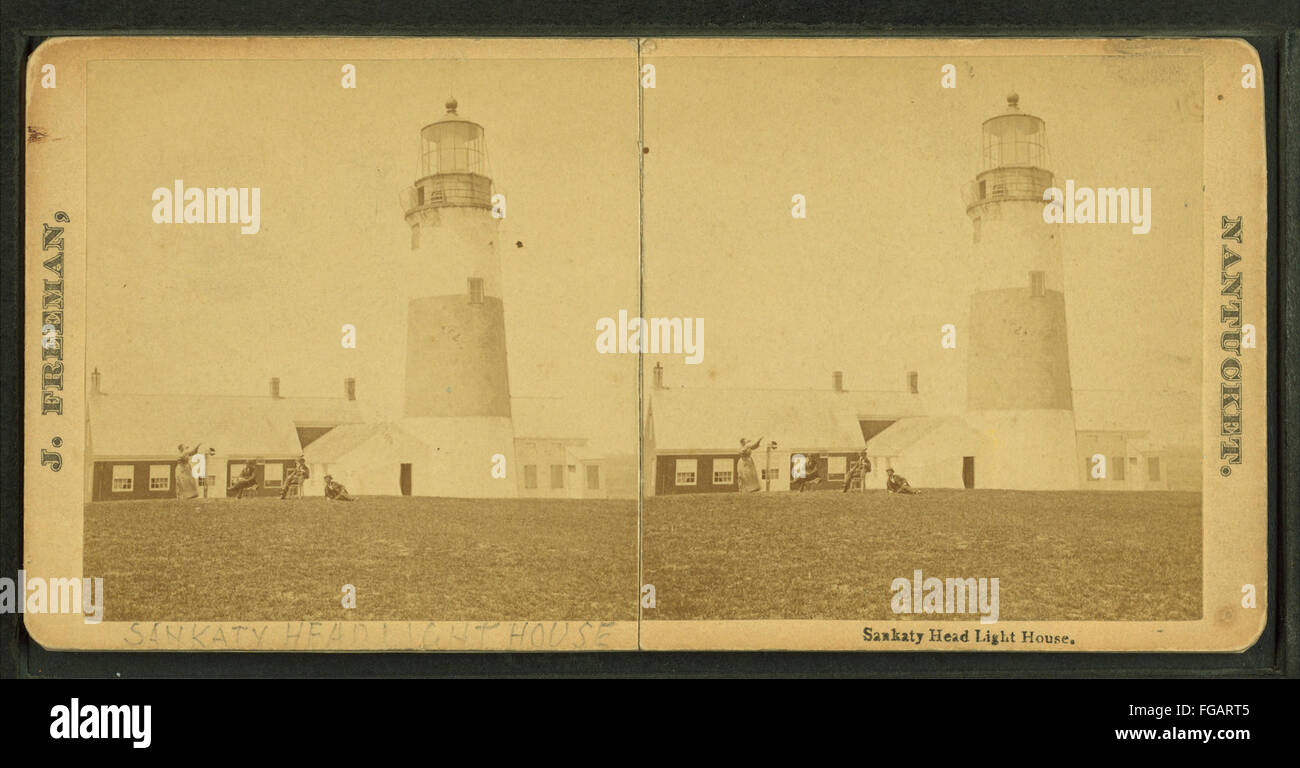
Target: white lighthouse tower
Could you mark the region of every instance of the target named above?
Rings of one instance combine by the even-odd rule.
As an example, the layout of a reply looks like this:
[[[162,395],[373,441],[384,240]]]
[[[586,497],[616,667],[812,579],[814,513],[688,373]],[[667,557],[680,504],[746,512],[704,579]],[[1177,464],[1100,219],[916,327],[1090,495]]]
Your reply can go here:
[[[969,423],[983,436],[976,474],[978,487],[1024,489],[1077,489],[1083,470],[1077,454],[1066,324],[1065,287],[1058,225],[1044,222],[1044,190],[1055,185],[1048,164],[1045,125],[1042,119],[1020,111],[1017,94],[1008,95],[1006,111],[983,122],[980,168],[966,195],[967,213],[973,224],[973,251],[969,266],[970,301],[967,340],[967,406]]]
[[[403,194],[404,217],[411,234],[407,344],[404,409],[405,417],[482,417],[509,418],[511,414],[497,220],[492,215],[492,181],[489,177],[483,127],[459,115],[455,99],[446,102],[446,115],[421,130],[418,179]]]

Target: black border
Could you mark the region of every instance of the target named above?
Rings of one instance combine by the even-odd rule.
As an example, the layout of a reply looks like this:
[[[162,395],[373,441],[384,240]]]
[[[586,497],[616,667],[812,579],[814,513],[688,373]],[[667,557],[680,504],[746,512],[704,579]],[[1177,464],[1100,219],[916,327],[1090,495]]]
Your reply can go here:
[[[1200,677],[1300,677],[1300,556],[1297,549],[1300,423],[1300,372],[1295,353],[1300,313],[1300,4],[1284,1],[1077,0],[1071,4],[1028,0],[977,0],[954,6],[933,0],[889,2],[719,0],[706,4],[586,2],[531,4],[518,0],[395,1],[384,4],[312,0],[281,4],[248,0],[72,2],[23,0],[0,8],[0,53],[4,118],[0,223],[0,338],[6,351],[0,371],[0,573],[16,573],[22,560],[23,222],[24,73],[27,56],[47,37],[89,34],[460,36],[922,36],[1242,37],[1256,48],[1262,62],[1268,159],[1269,389],[1269,542],[1274,569],[1267,624],[1257,645],[1240,654],[1108,653],[645,652],[569,653],[128,653],[47,651],[29,638],[18,614],[0,614],[0,678],[301,677],[583,677],[600,676],[753,677]]]

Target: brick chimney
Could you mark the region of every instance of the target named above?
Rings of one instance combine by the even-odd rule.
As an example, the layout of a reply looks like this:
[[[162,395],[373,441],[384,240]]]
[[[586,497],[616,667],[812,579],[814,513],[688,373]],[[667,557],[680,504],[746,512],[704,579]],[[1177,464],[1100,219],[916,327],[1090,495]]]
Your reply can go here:
[[[832,371],[832,387],[833,391],[840,392],[844,392],[843,375],[843,371]]]
[[[345,396],[348,401],[355,401],[356,397],[356,378],[349,377],[344,379],[344,388]]]
[[[277,376],[270,379],[270,394],[272,398],[280,398],[280,380]]]

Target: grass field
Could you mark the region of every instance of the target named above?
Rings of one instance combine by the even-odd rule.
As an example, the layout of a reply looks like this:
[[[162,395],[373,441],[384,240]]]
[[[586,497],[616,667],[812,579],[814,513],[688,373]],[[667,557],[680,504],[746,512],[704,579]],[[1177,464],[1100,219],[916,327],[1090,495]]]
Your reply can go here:
[[[635,620],[638,605],[636,501],[594,500],[475,500],[398,497],[365,497],[353,503],[327,502],[324,498],[175,501],[146,500],[90,503],[85,512],[85,575],[105,578],[105,620],[242,621],[286,619],[317,620]],[[341,604],[343,584],[357,587],[357,608],[345,611]]]
[[[1029,492],[940,489],[907,498],[879,491],[860,493],[701,494],[647,498],[643,510],[643,581],[656,587],[657,606],[645,619],[931,619],[891,613],[889,583],[920,568],[927,577],[999,577],[1000,620],[1170,620],[1199,618],[1201,610],[1201,501],[1198,492]]]

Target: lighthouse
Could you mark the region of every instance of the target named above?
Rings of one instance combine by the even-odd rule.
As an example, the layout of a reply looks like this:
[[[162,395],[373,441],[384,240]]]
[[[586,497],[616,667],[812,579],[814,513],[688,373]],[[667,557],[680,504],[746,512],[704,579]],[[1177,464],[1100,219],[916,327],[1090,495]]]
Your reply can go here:
[[[1044,191],[1054,185],[1048,159],[1044,120],[1021,111],[1017,94],[1010,94],[1004,111],[983,122],[979,170],[965,193],[966,210],[973,226],[973,243],[966,281],[970,291],[967,340],[967,420],[981,435],[977,487],[1044,490],[1077,488],[1079,475],[1066,324],[1066,295],[1058,224],[1044,222]]]
[[[446,102],[446,114],[421,130],[417,180],[402,194],[405,222],[410,231],[410,257],[405,277],[408,297],[404,416],[410,418],[437,417],[511,417],[501,266],[498,248],[498,220],[493,217],[493,187],[489,173],[483,127],[460,115],[455,99]]]

